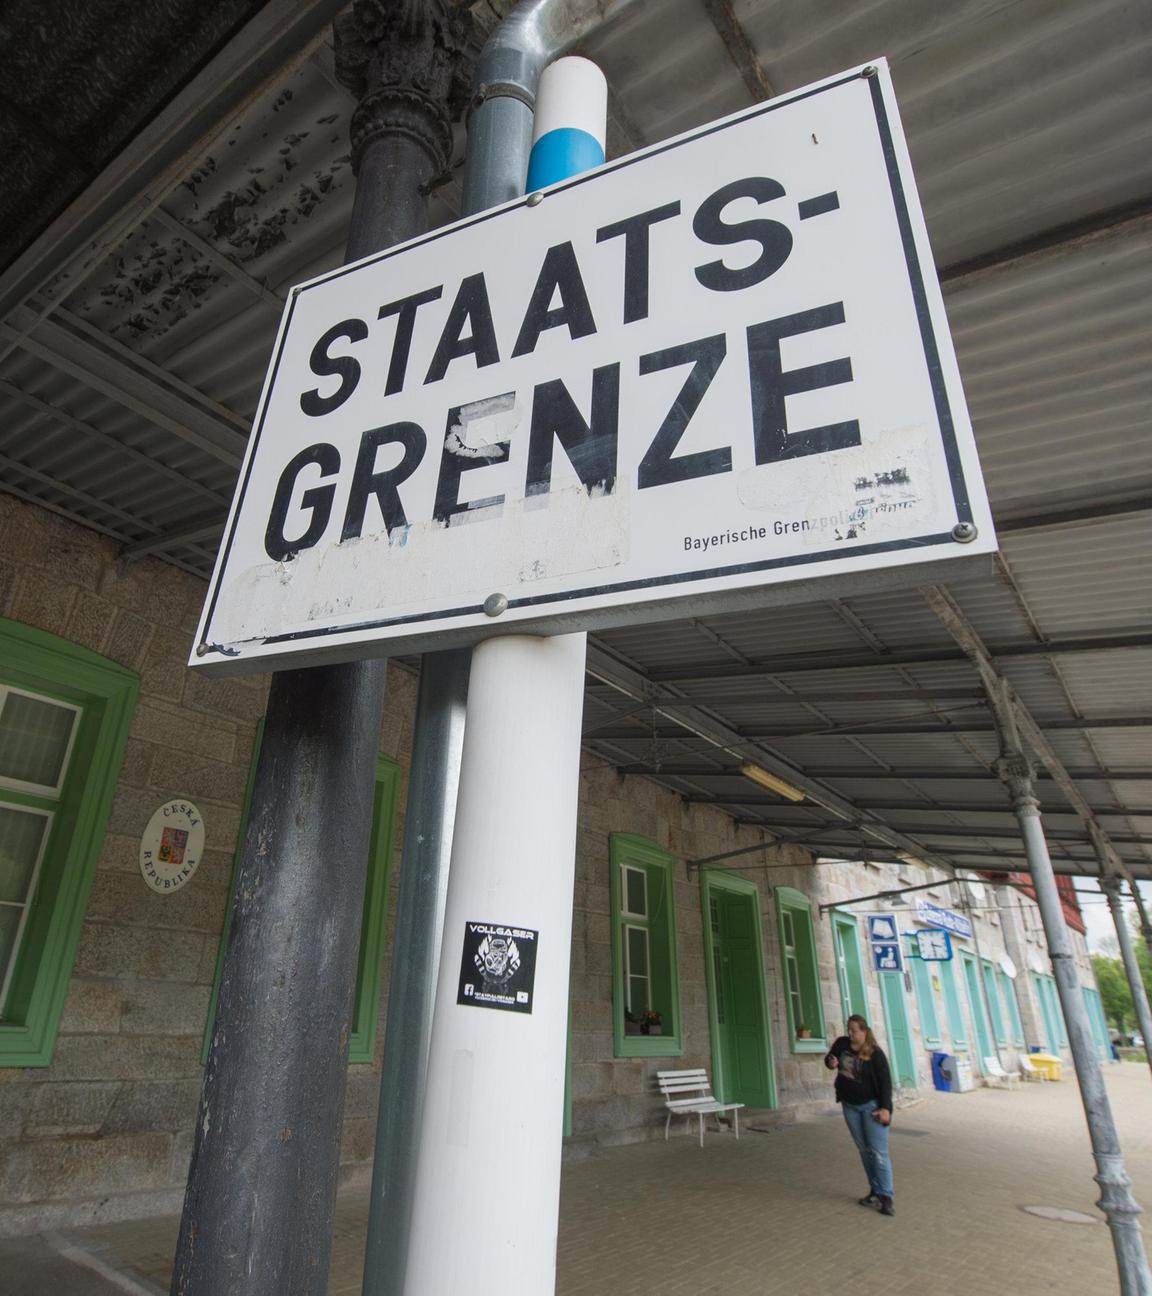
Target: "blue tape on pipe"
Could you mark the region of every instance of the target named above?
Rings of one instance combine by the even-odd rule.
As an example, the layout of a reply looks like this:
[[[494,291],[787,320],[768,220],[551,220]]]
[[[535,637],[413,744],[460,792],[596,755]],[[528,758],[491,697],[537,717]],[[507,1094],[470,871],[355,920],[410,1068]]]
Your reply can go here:
[[[603,147],[590,133],[579,129],[564,127],[549,132],[536,141],[531,151],[525,192],[533,191],[601,165],[605,159]]]

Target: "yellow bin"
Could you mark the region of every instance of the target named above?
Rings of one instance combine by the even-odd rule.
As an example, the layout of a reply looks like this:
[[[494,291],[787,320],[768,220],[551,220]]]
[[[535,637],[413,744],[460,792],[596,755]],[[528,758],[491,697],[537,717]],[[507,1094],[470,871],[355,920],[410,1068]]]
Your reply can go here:
[[[1029,1061],[1040,1070],[1044,1072],[1046,1079],[1052,1081],[1059,1081],[1062,1076],[1062,1063],[1060,1058],[1054,1055],[1045,1053],[1034,1053],[1028,1055]]]

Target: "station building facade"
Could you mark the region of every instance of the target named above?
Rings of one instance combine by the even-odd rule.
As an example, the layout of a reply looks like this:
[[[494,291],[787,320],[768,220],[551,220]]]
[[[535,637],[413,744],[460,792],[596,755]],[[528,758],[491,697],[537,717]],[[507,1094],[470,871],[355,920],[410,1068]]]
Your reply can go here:
[[[0,496],[0,1234],[179,1211],[182,1198],[233,879],[266,697],[267,678],[207,679],[185,666],[204,591],[202,580],[154,559],[118,564],[116,543],[36,506]],[[941,1051],[966,1060],[977,1079],[991,1057],[1012,1070],[1018,1053],[1036,1049],[1069,1057],[1037,907],[1019,888],[992,882],[965,888],[911,860],[873,863],[819,860],[799,845],[773,844],[757,830],[586,754],[583,765],[576,869],[565,1134],[572,1156],[607,1144],[661,1136],[664,1120],[653,1077],[659,1069],[706,1066],[719,1093],[776,1122],[827,1110],[832,1095],[821,1057],[851,1011],[867,1015],[886,1049],[904,1102],[932,1085],[931,1055]],[[393,663],[383,715],[342,1151],[343,1183],[366,1182],[370,1174],[415,693],[414,675]],[[205,833],[195,869],[178,888],[156,889],[141,872],[141,847],[159,808],[191,806]],[[1065,882],[1066,915],[1102,1057],[1107,1055],[1106,1031],[1074,895]],[[954,925],[954,959],[935,964],[911,957],[913,931],[937,920]],[[899,970],[877,970],[868,916],[891,920],[904,956]]]

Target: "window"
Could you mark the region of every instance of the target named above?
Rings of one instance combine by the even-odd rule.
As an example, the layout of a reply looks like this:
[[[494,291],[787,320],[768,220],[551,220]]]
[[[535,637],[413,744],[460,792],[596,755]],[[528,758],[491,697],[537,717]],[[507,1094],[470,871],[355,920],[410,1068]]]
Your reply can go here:
[[[777,906],[789,1035],[792,1052],[823,1052],[826,1048],[824,1013],[821,998],[810,900],[802,893],[787,887],[777,887],[775,894]]]
[[[138,690],[138,681],[130,671],[57,637],[0,618],[0,1052],[0,1066],[46,1066],[50,1062],[74,956]]]
[[[677,1056],[682,1050],[676,956],[674,901],[671,856],[646,839],[626,834],[612,834],[610,841],[611,896],[613,944],[613,1019],[615,1056]]]
[[[393,837],[400,768],[394,761],[378,756],[373,806],[373,814],[356,979],[349,1057],[350,1063],[370,1063],[374,1060],[377,1034],[381,966]],[[202,1061],[207,1062],[231,917],[232,902],[237,880],[255,771],[263,732],[261,725],[254,748],[233,870],[228,911],[218,950],[214,982],[202,1047]]]

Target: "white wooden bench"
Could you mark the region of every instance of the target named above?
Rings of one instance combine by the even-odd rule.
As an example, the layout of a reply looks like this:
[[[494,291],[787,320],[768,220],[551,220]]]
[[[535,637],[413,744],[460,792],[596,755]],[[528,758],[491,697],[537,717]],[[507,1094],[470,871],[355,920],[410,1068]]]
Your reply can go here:
[[[984,1057],[983,1062],[984,1077],[986,1086],[1013,1089],[1020,1084],[1021,1078],[1019,1074],[1005,1070],[998,1059],[994,1057]]]
[[[735,1137],[739,1139],[738,1110],[746,1104],[740,1103],[723,1103],[713,1097],[706,1069],[693,1070],[661,1071],[656,1074],[660,1090],[668,1110],[665,1127],[665,1140],[668,1140],[670,1123],[673,1115],[682,1115],[689,1119],[694,1115],[698,1117],[700,1146],[703,1147],[704,1117],[709,1114],[716,1115],[719,1129],[719,1113],[732,1112]]]

